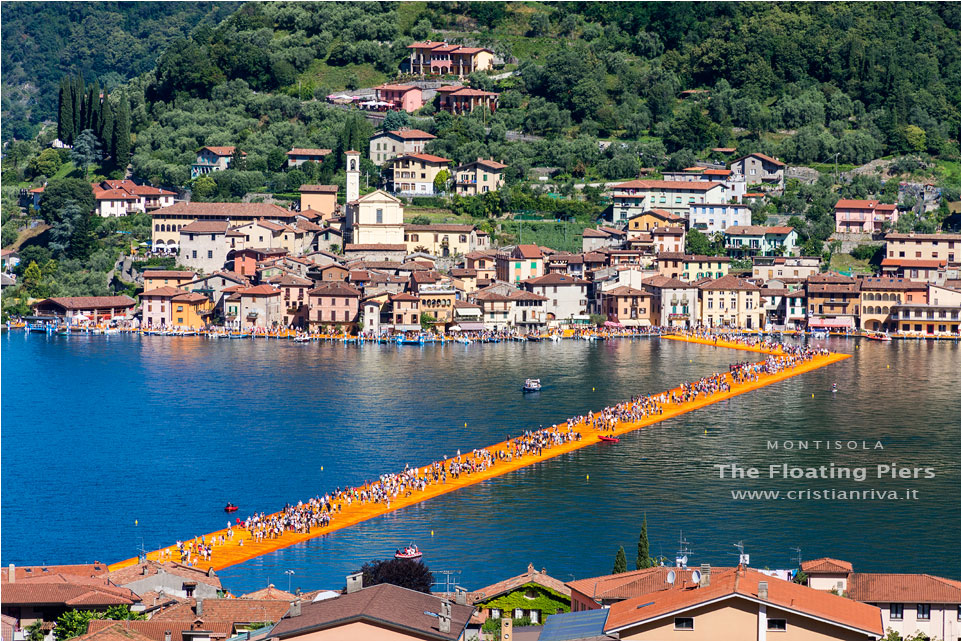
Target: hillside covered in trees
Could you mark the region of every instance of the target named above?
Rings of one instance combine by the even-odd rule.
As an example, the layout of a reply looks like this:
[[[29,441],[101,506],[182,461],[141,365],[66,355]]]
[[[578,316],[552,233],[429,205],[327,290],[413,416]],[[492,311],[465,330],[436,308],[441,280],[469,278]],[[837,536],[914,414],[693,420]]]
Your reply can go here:
[[[175,37],[184,37],[199,25],[216,24],[236,10],[238,2],[3,2],[0,12],[2,19],[2,140],[32,138],[40,121],[57,119],[58,84],[64,76],[79,74],[89,82],[98,81],[101,86],[112,89],[129,79],[152,70],[159,55]]]

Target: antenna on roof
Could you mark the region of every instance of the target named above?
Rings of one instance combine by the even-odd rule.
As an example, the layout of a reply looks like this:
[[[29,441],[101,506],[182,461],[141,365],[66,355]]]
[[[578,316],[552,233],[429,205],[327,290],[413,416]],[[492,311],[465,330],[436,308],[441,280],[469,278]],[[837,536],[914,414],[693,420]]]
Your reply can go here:
[[[680,531],[679,540],[679,549],[676,558],[676,566],[686,568],[689,556],[694,552],[687,547],[691,544],[684,537],[682,531]]]
[[[791,550],[795,552],[795,555],[791,559],[800,569],[802,561],[801,548],[799,547],[791,547]]]
[[[738,541],[740,542],[732,545],[737,548],[739,552],[739,565],[749,566],[749,562],[750,556],[744,553],[744,545],[742,541]]]

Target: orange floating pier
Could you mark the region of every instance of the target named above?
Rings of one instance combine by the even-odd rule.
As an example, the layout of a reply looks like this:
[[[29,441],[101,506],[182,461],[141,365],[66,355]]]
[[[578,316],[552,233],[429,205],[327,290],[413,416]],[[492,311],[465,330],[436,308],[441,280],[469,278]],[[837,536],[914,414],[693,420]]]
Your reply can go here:
[[[247,531],[236,525],[233,539],[214,546],[210,561],[199,561],[196,565],[202,568],[223,569],[308,540],[325,535],[462,488],[501,476],[519,469],[589,446],[599,444],[599,431],[580,423],[572,429],[582,435],[581,441],[572,441],[543,449],[540,454],[532,453],[516,456],[511,461],[498,459],[487,470],[448,478],[447,482],[428,485],[423,491],[413,490],[407,497],[394,497],[389,505],[379,502],[354,502],[333,513],[329,526],[312,528],[309,533],[286,531],[277,537],[254,541]],[[634,431],[763,387],[850,358],[848,354],[831,353],[817,356],[796,366],[773,374],[759,373],[756,381],[736,383],[726,374],[730,390],[699,397],[689,402],[663,404],[661,413],[648,416],[634,422],[619,422],[613,430],[602,434],[615,436]],[[661,338],[766,354],[781,355],[762,346],[670,334]],[[170,546],[147,554],[148,559],[181,561],[177,546]],[[203,536],[206,542],[218,541],[221,536],[227,537],[226,528]],[[488,452],[510,451],[509,442],[501,442],[485,448]],[[138,564],[136,557],[109,566],[111,571]],[[563,422],[552,428],[567,431],[567,423]],[[445,461],[445,469],[449,467],[454,458]],[[681,389],[676,388],[664,393],[668,395]]]

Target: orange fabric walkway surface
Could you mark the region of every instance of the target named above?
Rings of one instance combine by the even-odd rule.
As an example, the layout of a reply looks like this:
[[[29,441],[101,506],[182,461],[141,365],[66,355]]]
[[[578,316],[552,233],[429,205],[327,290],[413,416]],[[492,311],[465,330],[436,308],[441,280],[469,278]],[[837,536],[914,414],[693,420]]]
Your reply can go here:
[[[598,439],[599,432],[581,423],[573,429],[583,435],[581,441],[573,441],[544,449],[540,455],[528,454],[516,457],[511,461],[496,460],[494,465],[484,471],[462,475],[456,479],[449,477],[447,483],[430,485],[424,491],[414,491],[410,496],[393,498],[389,507],[382,503],[365,503],[355,502],[332,515],[331,523],[325,527],[315,527],[308,533],[286,532],[274,539],[264,539],[258,542],[251,540],[248,532],[235,525],[233,541],[214,546],[211,562],[200,560],[195,565],[200,568],[212,567],[217,570],[229,567],[277,550],[342,529],[477,483],[501,476],[524,467],[582,448],[600,443]],[[708,397],[701,396],[690,402],[677,404],[667,403],[662,406],[663,413],[646,417],[639,421],[619,423],[614,431],[606,431],[606,435],[619,435],[646,427],[698,409],[837,362],[851,357],[847,354],[829,353],[772,375],[761,373],[757,381],[738,384],[728,379],[732,387],[729,391],[716,393]],[[175,545],[147,554],[148,559],[161,559],[161,553],[167,552],[167,558],[180,562],[180,555]],[[762,349],[731,342],[719,342],[719,347],[765,353]],[[136,557],[109,566],[111,571],[137,564]],[[666,337],[676,340],[713,345],[715,342],[680,336]],[[501,442],[486,449],[494,454],[502,449],[509,450],[509,442]],[[204,536],[207,542],[222,535],[226,537],[227,531],[222,529]],[[566,431],[568,425],[564,422],[555,427]],[[446,461],[445,468],[450,465],[453,458]],[[244,539],[242,547],[237,543],[240,539]],[[226,515],[233,521],[234,515]]]
[[[666,339],[706,345],[714,347],[726,348],[746,351],[759,353],[780,355],[785,353],[778,351],[773,351],[760,346],[754,346],[730,341],[709,339],[705,338],[680,335],[662,335],[661,338]]]

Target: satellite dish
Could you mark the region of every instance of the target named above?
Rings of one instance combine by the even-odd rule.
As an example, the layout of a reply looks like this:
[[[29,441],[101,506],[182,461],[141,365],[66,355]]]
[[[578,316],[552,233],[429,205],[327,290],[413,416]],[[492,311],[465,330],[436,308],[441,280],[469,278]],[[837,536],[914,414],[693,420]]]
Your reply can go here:
[[[693,570],[691,578],[693,583],[697,584],[700,582],[701,574],[698,570]]]
[[[686,555],[682,557],[681,560],[683,566],[687,564],[688,560],[688,556]]]
[[[668,583],[673,585],[676,579],[676,575],[675,571],[671,570],[672,571],[669,571],[666,578],[667,582]]]

